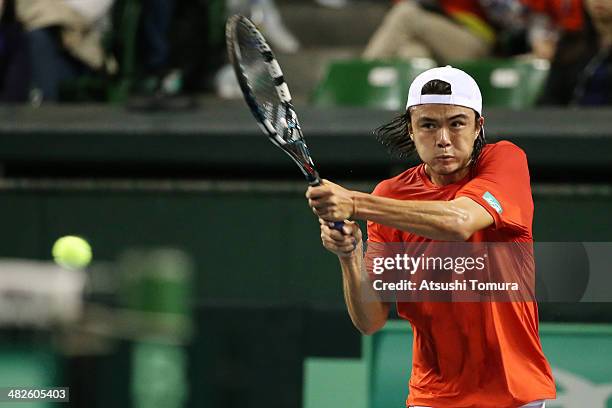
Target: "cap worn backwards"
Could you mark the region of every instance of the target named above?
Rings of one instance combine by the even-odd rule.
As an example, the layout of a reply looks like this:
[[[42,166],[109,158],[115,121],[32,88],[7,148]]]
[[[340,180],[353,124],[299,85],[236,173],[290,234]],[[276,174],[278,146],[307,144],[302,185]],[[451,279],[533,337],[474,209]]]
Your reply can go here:
[[[406,109],[416,105],[429,104],[446,104],[464,106],[472,109],[482,116],[482,98],[480,90],[475,80],[465,72],[449,65],[444,67],[432,68],[418,75],[414,80],[409,88],[408,99]],[[421,92],[424,85],[433,80],[440,80],[449,83],[451,88],[451,94],[446,95],[430,94],[423,95]]]

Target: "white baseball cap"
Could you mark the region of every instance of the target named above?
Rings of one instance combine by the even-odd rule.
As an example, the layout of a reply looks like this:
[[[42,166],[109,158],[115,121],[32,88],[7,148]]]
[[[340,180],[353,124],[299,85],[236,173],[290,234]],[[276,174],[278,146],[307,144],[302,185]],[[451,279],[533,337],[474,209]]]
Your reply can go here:
[[[406,109],[416,105],[429,104],[447,104],[463,106],[470,108],[482,116],[482,98],[480,90],[477,83],[470,75],[463,71],[448,65],[447,66],[434,68],[425,71],[417,76],[412,83],[409,89],[408,98]],[[421,91],[424,85],[433,80],[441,80],[450,84],[451,88],[451,94],[447,95],[422,95]]]

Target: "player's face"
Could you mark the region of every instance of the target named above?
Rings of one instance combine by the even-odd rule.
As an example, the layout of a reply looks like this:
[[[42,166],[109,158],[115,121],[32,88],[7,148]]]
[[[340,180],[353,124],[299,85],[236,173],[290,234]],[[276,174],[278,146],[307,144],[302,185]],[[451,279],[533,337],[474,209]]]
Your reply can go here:
[[[472,109],[454,105],[426,104],[416,106],[411,108],[411,128],[412,132],[410,136],[422,161],[427,164],[430,170],[441,176],[447,176],[467,168],[472,154],[474,142],[480,130],[481,123],[476,121],[476,115]]]

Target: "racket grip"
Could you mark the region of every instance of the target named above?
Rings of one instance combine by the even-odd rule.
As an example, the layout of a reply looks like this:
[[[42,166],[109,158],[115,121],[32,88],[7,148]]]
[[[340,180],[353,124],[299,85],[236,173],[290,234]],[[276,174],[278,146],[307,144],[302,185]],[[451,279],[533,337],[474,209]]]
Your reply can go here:
[[[321,180],[317,172],[316,171],[309,177],[307,177],[310,186],[317,186],[321,185]],[[333,229],[337,230],[343,234],[344,234],[343,228],[345,224],[343,221],[335,221],[337,222],[333,222]]]
[[[334,224],[332,228],[339,231],[344,234],[343,228],[345,224],[343,221],[337,221],[332,224]]]

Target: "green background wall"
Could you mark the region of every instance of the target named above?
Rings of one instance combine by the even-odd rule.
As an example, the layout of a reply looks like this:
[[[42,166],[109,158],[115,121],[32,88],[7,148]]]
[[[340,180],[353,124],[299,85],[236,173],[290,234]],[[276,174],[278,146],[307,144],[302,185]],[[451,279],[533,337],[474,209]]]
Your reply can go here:
[[[320,246],[318,224],[305,203],[302,183],[263,183],[231,184],[185,189],[180,182],[160,184],[159,187],[136,188],[92,182],[84,188],[12,187],[0,191],[0,256],[49,259],[52,242],[63,234],[85,235],[93,247],[96,260],[114,261],[126,248],[168,246],[182,248],[194,258],[197,273],[194,306],[196,334],[189,348],[190,407],[208,406],[230,408],[300,406],[302,395],[302,364],[306,356],[360,358],[360,335],[352,326],[343,305],[340,276],[335,259]],[[605,188],[586,191],[553,189],[545,186],[534,186],[535,208],[535,237],[541,241],[609,241],[612,233],[612,201]],[[66,361],[66,375],[72,385],[88,383],[82,373],[92,371],[103,373],[121,372],[124,379],[128,378],[131,344],[122,342],[116,354]],[[611,321],[612,311],[609,304],[544,304],[540,307],[542,320]],[[88,399],[86,405],[95,408],[109,404],[129,408],[129,387],[114,387],[116,392]],[[109,379],[119,377],[100,374],[90,380],[89,386],[99,391]],[[364,190],[371,189],[373,182],[360,183]]]
[[[268,182],[268,191],[227,192],[215,190],[186,192],[148,191],[115,191],[93,188],[81,191],[41,190],[0,190],[0,221],[3,231],[0,237],[0,257],[50,259],[50,248],[57,237],[67,234],[78,234],[86,237],[93,246],[95,259],[112,261],[127,248],[165,246],[178,247],[188,252],[197,263],[197,298],[249,301],[288,302],[294,304],[309,302],[342,302],[340,279],[335,258],[321,247],[317,223],[307,206],[299,185],[294,191],[272,191]],[[604,192],[594,189],[590,195],[567,192],[538,192],[541,188],[535,187],[534,237],[539,241],[609,241],[612,236],[612,198]],[[255,181],[249,190],[257,190]]]

